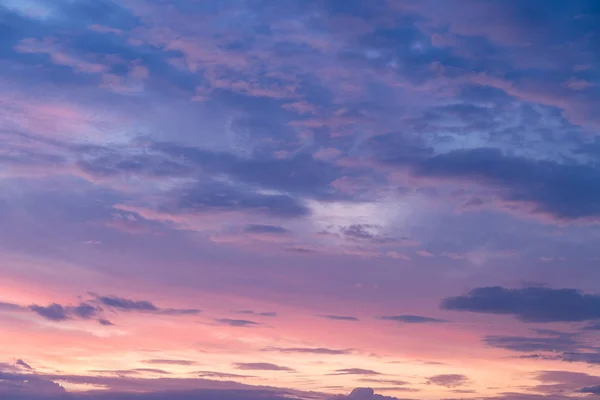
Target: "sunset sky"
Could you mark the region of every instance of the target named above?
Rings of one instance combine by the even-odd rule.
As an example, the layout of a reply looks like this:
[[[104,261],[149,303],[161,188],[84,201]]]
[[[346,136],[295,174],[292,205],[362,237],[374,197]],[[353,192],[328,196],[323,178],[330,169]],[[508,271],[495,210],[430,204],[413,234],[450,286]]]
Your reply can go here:
[[[462,399],[517,400],[598,398],[600,391],[600,15],[599,0],[0,0],[0,400],[283,400],[292,398],[324,400]]]

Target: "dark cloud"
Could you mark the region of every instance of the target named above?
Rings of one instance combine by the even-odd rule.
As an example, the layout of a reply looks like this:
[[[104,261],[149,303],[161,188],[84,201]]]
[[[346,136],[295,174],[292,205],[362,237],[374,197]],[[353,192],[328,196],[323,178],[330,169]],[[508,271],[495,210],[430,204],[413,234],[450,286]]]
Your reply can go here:
[[[505,155],[499,149],[486,148],[458,150],[434,156],[420,162],[414,166],[413,171],[418,176],[467,179],[504,189],[500,194],[508,201],[535,204],[534,213],[544,213],[563,220],[572,220],[600,217],[600,169],[593,165],[561,163],[551,161],[537,160]]]
[[[254,224],[249,225],[245,225],[244,232],[248,233],[252,233],[281,234],[286,234],[290,232],[289,230],[279,226],[268,225]]]
[[[272,371],[295,371],[291,368],[270,363],[237,363],[234,364],[237,369],[244,370]]]
[[[520,352],[560,352],[571,351],[579,346],[580,343],[576,339],[569,335],[554,337],[532,337],[510,336],[491,335],[484,338],[484,342],[489,346],[499,348]]]
[[[276,317],[279,315],[275,312],[258,312],[251,310],[241,310],[236,312],[239,314],[252,315],[264,317]]]
[[[469,383],[469,379],[467,376],[459,374],[442,374],[438,375],[432,376],[427,379],[427,383],[430,384],[452,388],[462,386]]]
[[[23,360],[22,359],[18,359],[15,363],[16,365],[21,367],[27,370],[28,370],[32,371],[33,369],[30,365]]]
[[[326,315],[325,315],[317,315],[317,317],[333,320],[340,321],[347,321],[354,322],[359,321],[359,319],[355,317],[349,316]]]
[[[331,375],[382,375],[382,374],[376,371],[371,370],[367,369],[355,368],[348,368],[344,369],[338,369],[334,371]]]
[[[351,400],[399,400],[394,397],[385,396],[375,393],[374,389],[370,388],[354,388],[350,394],[346,395],[339,395],[334,397],[330,400],[342,400],[346,399]]]
[[[178,365],[187,366],[196,365],[197,363],[196,361],[188,360],[165,359],[164,359],[149,359],[151,360],[146,360],[142,362],[149,364],[170,365]]]
[[[587,394],[600,395],[600,385],[596,385],[598,386],[593,386],[581,388],[578,392],[581,393]]]
[[[97,300],[103,305],[111,309],[119,311],[129,312],[133,311],[154,313],[168,315],[194,315],[199,314],[202,310],[194,309],[184,309],[160,308],[153,304],[152,302],[144,300],[135,300],[114,296],[101,296],[95,295]]]
[[[62,306],[58,304],[54,303],[47,306],[31,305],[30,308],[32,311],[46,319],[53,321],[64,321],[70,318],[68,311]]]
[[[254,376],[227,373],[212,371],[197,371],[196,374],[201,377],[211,378],[226,379],[233,379],[250,378]]]
[[[398,242],[393,238],[376,234],[370,231],[374,228],[378,228],[376,226],[360,224],[356,224],[340,228],[341,233],[347,238],[351,240],[360,241],[364,241],[373,243],[384,244],[390,244]]]
[[[449,321],[429,317],[413,315],[396,315],[394,316],[385,316],[377,317],[377,319],[391,321],[395,321],[401,323],[413,324],[434,323],[446,323]]]
[[[172,195],[177,199],[176,203],[167,205],[164,210],[171,213],[190,212],[229,212],[233,211],[246,212],[258,212],[277,217],[294,218],[303,217],[310,214],[309,209],[299,200],[289,195],[283,194],[264,194],[252,189],[241,186],[226,185],[221,183],[205,184],[188,187]]]
[[[409,384],[409,382],[400,380],[388,379],[384,379],[366,378],[362,378],[358,380],[361,382],[373,383],[384,384],[389,384],[399,386],[401,386]]]
[[[218,324],[231,326],[234,327],[253,327],[261,325],[262,324],[254,321],[239,319],[229,319],[225,318],[223,319],[217,319],[215,320]]]
[[[482,313],[511,315],[525,322],[573,322],[600,319],[600,295],[592,294],[587,294],[575,289],[556,289],[541,287],[532,287],[517,289],[511,289],[500,287],[480,287],[472,290],[466,295],[447,298],[442,301],[441,306],[445,310],[476,312]]]
[[[262,349],[262,351],[273,352],[277,352],[290,354],[292,353],[309,354],[332,355],[339,355],[352,354],[354,350],[350,349],[340,349],[318,348],[306,348],[304,347],[286,348],[270,347]]]
[[[113,324],[110,320],[104,319],[100,318],[102,319],[98,319],[98,321],[101,325],[108,326],[114,326],[114,322]]]

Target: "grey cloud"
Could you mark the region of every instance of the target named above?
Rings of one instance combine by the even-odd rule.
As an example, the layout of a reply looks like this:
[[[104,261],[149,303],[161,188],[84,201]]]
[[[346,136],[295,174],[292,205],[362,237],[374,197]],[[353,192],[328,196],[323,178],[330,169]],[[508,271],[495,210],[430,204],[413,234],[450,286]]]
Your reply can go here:
[[[222,325],[226,325],[234,327],[252,327],[257,326],[262,324],[259,323],[254,321],[238,319],[232,319],[225,318],[221,319],[216,319],[215,321],[220,324]]]
[[[274,234],[286,234],[290,232],[289,230],[279,226],[268,225],[256,224],[249,225],[245,225],[244,232],[249,233],[256,233],[261,234],[259,233]]]
[[[447,387],[449,388],[453,388],[465,385],[469,382],[469,378],[467,376],[460,374],[441,374],[439,375],[432,376],[427,379],[427,383],[430,384]]]
[[[271,352],[276,352],[292,354],[291,353],[309,354],[332,355],[344,355],[353,353],[353,349],[341,349],[319,348],[306,348],[302,347],[286,348],[271,347],[262,349],[262,351]]]
[[[114,296],[101,296],[95,295],[98,302],[107,307],[114,310],[128,312],[133,311],[154,313],[168,315],[194,315],[199,314],[202,310],[194,309],[188,309],[160,308],[153,304],[152,302],[144,300],[135,300]]]
[[[237,369],[244,370],[272,371],[295,371],[291,368],[270,363],[237,363],[234,364]]]
[[[149,359],[142,362],[149,364],[173,365],[178,365],[187,366],[196,365],[197,363],[196,361],[188,360],[166,359]]]
[[[47,306],[31,305],[30,308],[32,311],[46,319],[53,321],[64,321],[70,318],[68,311],[62,306],[58,304],[54,303]]]
[[[511,289],[500,287],[480,287],[472,290],[465,295],[447,298],[442,301],[441,306],[445,310],[476,312],[482,313],[511,315],[525,322],[573,322],[600,319],[600,295],[592,294],[587,294],[575,289],[556,289],[541,287],[531,287],[519,289]]]
[[[359,321],[359,319],[351,316],[347,316],[329,315],[317,315],[317,317],[333,320],[340,321],[347,321],[354,322]]]
[[[559,352],[572,351],[579,347],[580,343],[571,336],[547,337],[531,337],[509,336],[491,335],[485,337],[484,341],[488,346],[520,352],[537,352],[541,351],[546,352]]]
[[[196,374],[201,377],[214,378],[235,379],[246,378],[250,378],[254,376],[227,373],[212,371],[197,371]]]
[[[439,319],[428,317],[413,315],[397,315],[395,316],[385,316],[377,317],[377,319],[390,321],[394,321],[402,323],[412,324],[435,323],[447,323],[448,321],[441,319]]]
[[[382,375],[382,374],[376,371],[371,370],[367,369],[355,368],[348,368],[344,369],[338,369],[334,371],[331,375]]]
[[[23,360],[22,359],[18,359],[15,363],[16,365],[21,367],[27,370],[33,370],[33,368],[27,363]]]
[[[264,317],[276,317],[278,316],[277,312],[258,312],[251,310],[241,310],[236,312],[239,314],[242,314],[259,316]]]
[[[504,155],[498,149],[487,148],[456,150],[451,152],[430,157],[415,164],[412,171],[417,175],[421,176],[447,178],[468,179],[505,189],[501,195],[507,200],[535,204],[534,213],[545,213],[562,220],[573,220],[600,216],[600,169],[593,165],[560,163],[552,161],[541,161]]]

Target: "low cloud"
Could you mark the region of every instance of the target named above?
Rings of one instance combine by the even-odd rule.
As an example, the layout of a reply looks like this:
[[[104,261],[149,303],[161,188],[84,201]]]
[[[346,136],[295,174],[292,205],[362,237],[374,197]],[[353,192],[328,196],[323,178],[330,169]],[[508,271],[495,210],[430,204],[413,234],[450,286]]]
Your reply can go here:
[[[395,321],[400,323],[413,324],[438,323],[445,323],[450,322],[442,319],[433,318],[415,315],[398,315],[394,316],[385,316],[377,317],[377,319],[391,321]]]
[[[355,322],[359,321],[359,319],[355,317],[349,316],[326,315],[317,315],[317,317],[323,318],[331,320],[340,321],[346,321]]]
[[[255,327],[263,324],[254,321],[239,319],[229,319],[225,318],[223,319],[217,319],[214,321],[221,325],[225,325],[235,327]]]
[[[294,369],[287,367],[269,363],[238,363],[234,364],[237,369],[244,370],[270,371],[286,371],[290,372],[294,371]]]
[[[265,348],[261,351],[272,352],[276,352],[290,354],[296,353],[303,354],[308,354],[331,355],[344,355],[353,353],[353,349],[340,349],[318,348],[305,348],[301,347],[291,348],[279,348],[274,347],[270,348]]]
[[[344,369],[338,369],[336,370],[332,373],[329,375],[382,375],[382,374],[376,371],[367,369],[355,368],[348,368]]]
[[[427,384],[442,386],[449,388],[453,388],[465,385],[465,384],[469,383],[469,379],[467,376],[460,374],[442,374],[438,375],[432,376],[427,379]]]

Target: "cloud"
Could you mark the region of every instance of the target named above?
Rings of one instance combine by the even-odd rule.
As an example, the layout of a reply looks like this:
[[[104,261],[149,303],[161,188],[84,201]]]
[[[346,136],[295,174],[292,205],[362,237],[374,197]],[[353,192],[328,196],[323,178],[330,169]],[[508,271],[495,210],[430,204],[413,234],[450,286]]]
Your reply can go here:
[[[341,349],[319,348],[299,347],[287,348],[270,347],[262,349],[262,351],[271,352],[276,352],[290,354],[296,353],[301,354],[308,354],[331,355],[345,355],[354,353],[352,349]]]
[[[135,311],[161,314],[168,315],[194,315],[198,314],[202,311],[198,309],[184,309],[164,308],[160,308],[153,304],[152,302],[144,300],[135,300],[114,296],[103,296],[95,295],[96,299],[103,305],[111,309],[119,311],[130,312]]]
[[[532,209],[533,213],[546,214],[560,220],[573,220],[589,218],[596,218],[600,216],[600,170],[596,166],[585,164],[563,163],[544,160],[534,160],[521,157],[505,155],[498,149],[488,148],[456,150],[447,153],[433,156],[417,163],[412,169],[416,176],[446,178],[466,179],[502,189],[499,194],[507,201],[534,205]]]
[[[382,374],[376,371],[371,370],[367,369],[355,368],[347,368],[343,369],[338,369],[334,371],[331,375],[382,375]]]
[[[244,370],[272,371],[295,371],[291,368],[270,363],[237,363],[234,364],[237,369]]]
[[[440,319],[422,316],[412,315],[397,315],[393,316],[385,316],[377,317],[377,319],[390,321],[394,321],[402,323],[412,324],[433,323],[447,323],[448,321]]]
[[[438,375],[432,376],[427,379],[427,383],[430,384],[447,387],[449,388],[453,388],[465,385],[469,383],[469,379],[467,376],[459,374],[442,374]]]
[[[197,363],[196,361],[188,360],[166,359],[149,359],[151,360],[146,360],[142,362],[149,364],[170,365],[176,365],[187,366],[196,365]]]
[[[32,371],[33,369],[30,365],[21,359],[19,359],[14,363],[17,365],[27,370],[28,370]]]
[[[286,234],[290,232],[289,230],[279,226],[268,225],[256,224],[245,225],[244,232],[248,233],[269,234]]]
[[[224,379],[235,379],[250,378],[254,376],[228,373],[219,372],[213,371],[197,371],[196,374],[201,377]]]
[[[341,400],[345,399],[352,400],[397,400],[396,398],[392,397],[385,396],[378,394],[371,388],[356,388],[351,391],[351,393],[347,395],[339,395],[332,398],[332,400]]]
[[[580,393],[597,395],[600,395],[600,385],[596,385],[598,386],[591,386],[582,388],[577,391]]]
[[[317,315],[317,317],[338,321],[344,321],[355,322],[359,321],[359,319],[355,317],[349,316],[326,315]]]
[[[48,306],[44,306],[34,305],[30,306],[31,310],[42,317],[52,321],[64,321],[70,318],[68,311],[62,306],[58,304],[54,303]]]
[[[600,295],[592,294],[587,294],[575,289],[556,289],[541,287],[532,287],[517,289],[511,289],[500,287],[480,287],[472,290],[466,295],[447,298],[442,301],[441,308],[446,310],[476,312],[481,313],[511,315],[524,322],[575,322],[600,319]]]
[[[238,319],[232,319],[224,318],[222,319],[217,319],[215,320],[218,324],[231,326],[234,327],[253,327],[258,326],[263,324],[254,321]]]
[[[252,315],[264,317],[276,317],[278,316],[277,312],[258,312],[251,310],[241,310],[236,312],[239,314]]]

